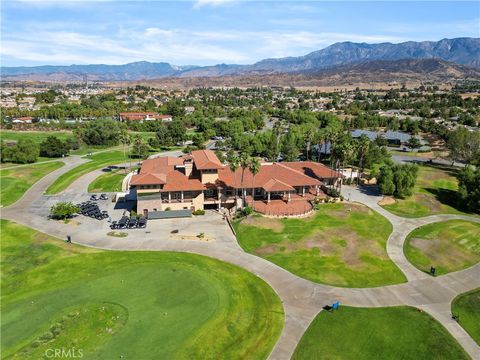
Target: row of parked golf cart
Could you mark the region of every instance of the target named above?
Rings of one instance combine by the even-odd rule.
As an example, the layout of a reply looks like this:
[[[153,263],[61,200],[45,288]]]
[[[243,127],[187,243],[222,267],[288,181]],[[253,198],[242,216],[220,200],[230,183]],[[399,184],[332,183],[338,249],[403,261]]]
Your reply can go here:
[[[79,213],[85,216],[86,216],[97,219],[98,220],[102,220],[108,218],[108,212],[106,211],[101,211],[98,205],[98,204],[97,204],[90,201],[76,205],[79,209]]]
[[[138,217],[134,216],[128,217],[129,216],[124,216],[117,222],[118,221],[113,221],[110,226],[111,229],[116,229],[137,228],[146,228],[147,224],[147,220],[146,218],[142,216]]]
[[[99,196],[95,194],[93,194],[92,196],[91,194],[90,201],[107,200],[108,200],[108,198],[107,194],[102,194]]]

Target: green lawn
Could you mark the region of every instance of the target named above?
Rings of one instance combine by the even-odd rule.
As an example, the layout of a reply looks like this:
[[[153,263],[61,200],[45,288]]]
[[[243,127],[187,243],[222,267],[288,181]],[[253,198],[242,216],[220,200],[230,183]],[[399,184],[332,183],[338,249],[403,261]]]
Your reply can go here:
[[[74,138],[72,131],[19,131],[5,130],[1,130],[1,140],[10,140],[17,141],[20,139],[29,139],[39,143],[43,142],[47,137],[51,136],[55,136],[63,141],[69,138]]]
[[[121,191],[122,187],[122,182],[126,175],[124,170],[122,169],[116,171],[108,172],[97,177],[93,182],[89,184],[88,191],[92,193],[105,192],[117,192]]]
[[[341,306],[339,310],[332,313],[324,311],[320,312],[306,331],[299,343],[292,358],[294,360],[328,359],[357,360],[365,360],[378,359],[387,360],[408,359],[423,360],[438,359],[452,360],[469,359],[469,357],[454,338],[447,331],[444,327],[429,315],[415,308],[405,306],[382,308],[358,308]]]
[[[192,254],[168,252],[127,252],[104,251],[72,245],[11,222],[1,221],[2,246],[1,358],[6,359],[33,359],[44,358],[45,351],[50,348],[81,349],[86,359],[204,359],[236,359],[245,358],[266,359],[282,331],[284,315],[281,303],[273,290],[260,278],[240,268],[214,259]]]
[[[407,258],[414,266],[423,271],[429,272],[431,266],[436,267],[436,274],[441,275],[449,272],[456,271],[469,267],[480,261],[480,224],[462,220],[451,220],[449,221],[439,222],[426,225],[416,229],[409,234],[404,244],[404,251]]]
[[[55,194],[60,192],[64,190],[73,182],[81,176],[90,172],[101,168],[110,165],[121,163],[125,161],[124,153],[121,151],[109,151],[92,155],[89,159],[92,159],[84,164],[78,166],[70,170],[62,175],[53,183],[52,183],[45,193],[50,194]]]
[[[469,334],[476,342],[480,346],[480,289],[476,289],[467,293],[457,296],[452,303],[452,313],[459,316],[459,323]]]
[[[36,182],[49,173],[63,166],[64,162],[56,161],[54,162],[24,166],[13,169],[6,169],[0,170],[0,204],[3,206],[8,206],[15,202]]]
[[[405,199],[396,199],[395,203],[382,206],[387,210],[397,215],[410,218],[421,217],[437,214],[449,213],[458,214],[464,214],[456,203],[458,196],[456,192],[458,188],[458,181],[456,177],[456,170],[448,167],[436,166],[419,166],[419,172],[413,195]]]
[[[244,250],[264,258],[280,266],[297,275],[316,282],[347,287],[372,287],[400,283],[406,280],[403,274],[388,257],[386,251],[386,242],[392,230],[391,224],[379,214],[360,204],[322,204],[314,216],[304,219],[273,219],[255,215],[234,223],[238,241]]]

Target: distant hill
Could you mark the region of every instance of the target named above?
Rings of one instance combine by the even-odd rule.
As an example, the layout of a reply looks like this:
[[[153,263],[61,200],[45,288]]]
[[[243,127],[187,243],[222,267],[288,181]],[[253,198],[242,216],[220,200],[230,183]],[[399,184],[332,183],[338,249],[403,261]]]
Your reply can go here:
[[[186,89],[198,87],[215,87],[234,86],[243,87],[264,86],[305,87],[360,86],[372,86],[376,84],[381,87],[387,84],[419,84],[423,82],[446,82],[458,78],[471,78],[480,79],[480,69],[460,65],[437,59],[402,59],[389,61],[384,60],[372,61],[356,64],[343,65],[332,68],[315,71],[307,71],[283,73],[251,73],[231,75],[200,77],[172,77],[135,82],[140,85],[158,86],[175,89]]]
[[[265,59],[251,66],[252,70],[263,70],[283,72],[314,70],[324,69],[340,65],[377,60],[419,59],[436,58],[471,67],[480,67],[480,38],[458,38],[454,39],[444,39],[437,42],[430,41],[418,42],[411,41],[397,44],[387,43],[374,44],[346,42],[336,43],[321,50],[316,51],[301,57],[291,57],[276,59]]]
[[[480,68],[480,38],[456,38],[436,41],[415,42],[411,41],[397,44],[387,43],[373,44],[345,42],[337,43],[304,56],[273,59],[266,59],[251,65],[234,65],[222,64],[211,66],[177,66],[162,62],[158,63],[152,63],[144,61],[120,65],[85,65],[22,67],[1,67],[2,80],[61,81],[69,81],[82,80],[86,74],[89,80],[110,81],[124,81],[145,80],[170,77],[186,77],[190,78],[203,77],[236,76],[299,73],[315,73],[330,69],[336,69],[340,66],[348,66],[356,64],[360,67],[349,67],[350,71],[366,71],[365,64],[371,64],[366,67],[382,66],[384,71],[388,68],[395,67],[395,71],[408,71],[408,69],[398,69],[399,66],[413,64],[406,62],[397,62],[401,60],[437,59],[473,68]],[[423,71],[435,71],[436,67],[447,66],[441,62],[417,62],[415,73],[426,73]],[[453,73],[461,74],[465,72],[465,68],[453,71]]]

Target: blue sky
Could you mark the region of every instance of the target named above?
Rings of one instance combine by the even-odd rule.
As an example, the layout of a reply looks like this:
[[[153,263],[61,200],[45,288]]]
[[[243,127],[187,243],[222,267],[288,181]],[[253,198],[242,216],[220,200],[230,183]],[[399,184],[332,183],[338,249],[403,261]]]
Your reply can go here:
[[[303,55],[340,41],[366,42],[370,43],[433,40],[465,36],[480,37],[480,5],[479,1],[461,2],[406,1],[400,2],[386,1],[382,2],[268,1],[203,0],[189,1],[73,1],[33,0],[2,1],[1,16],[1,66],[25,66],[49,64],[120,64],[137,61],[167,62],[178,65],[207,65],[221,63],[248,64],[265,58]]]

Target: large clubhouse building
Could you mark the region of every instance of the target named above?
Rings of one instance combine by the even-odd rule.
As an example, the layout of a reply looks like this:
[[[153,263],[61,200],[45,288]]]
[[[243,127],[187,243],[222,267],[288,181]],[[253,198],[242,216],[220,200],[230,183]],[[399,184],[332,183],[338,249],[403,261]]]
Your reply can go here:
[[[233,173],[228,166],[221,163],[212,150],[196,150],[190,154],[178,157],[160,157],[143,161],[139,174],[133,175],[130,181],[130,191],[137,194],[137,212],[148,216],[148,213],[169,210],[198,210],[208,208],[233,208],[237,200],[237,206],[241,206],[244,199],[247,205],[253,205],[257,211],[268,214],[293,215],[307,212],[312,209],[311,200],[324,197],[326,186],[337,181],[339,174],[322,164],[309,161],[269,163],[262,163],[259,171],[255,176],[247,169],[239,168]]]

